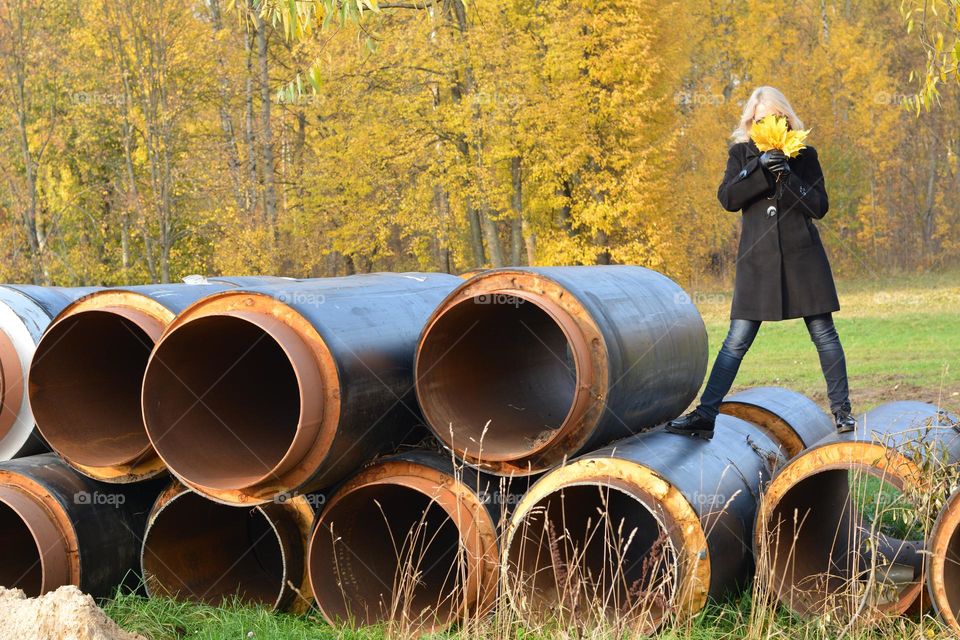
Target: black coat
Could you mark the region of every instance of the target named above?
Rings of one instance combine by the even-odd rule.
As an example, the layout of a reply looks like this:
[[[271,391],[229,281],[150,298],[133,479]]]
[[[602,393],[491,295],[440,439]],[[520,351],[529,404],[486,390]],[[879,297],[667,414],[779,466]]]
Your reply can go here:
[[[730,317],[754,320],[777,320],[801,317],[839,310],[839,303],[828,259],[813,219],[821,219],[828,212],[828,200],[822,172],[815,149],[809,146],[789,161],[790,171],[778,185],[774,176],[759,164],[759,151],[752,141],[733,144],[730,148],[726,172],[717,193],[720,203],[727,211],[742,211],[742,230],[737,258],[735,287]]]

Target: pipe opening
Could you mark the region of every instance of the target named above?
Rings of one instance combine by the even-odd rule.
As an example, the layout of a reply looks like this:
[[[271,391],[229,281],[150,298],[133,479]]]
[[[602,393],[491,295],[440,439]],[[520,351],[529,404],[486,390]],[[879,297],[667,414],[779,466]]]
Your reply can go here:
[[[282,460],[297,434],[301,408],[300,388],[294,366],[280,343],[265,330],[245,319],[229,316],[207,316],[186,323],[172,331],[157,348],[144,384],[144,412],[148,431],[158,453],[171,468],[191,482],[215,489],[242,489],[269,475]]]
[[[28,525],[12,507],[0,501],[0,549],[3,549],[3,560],[0,564],[0,587],[22,589],[29,598],[41,595],[43,572],[40,550]]]
[[[143,427],[140,398],[141,385],[148,358],[153,347],[153,340],[142,328],[126,317],[107,311],[91,310],[66,317],[51,326],[37,347],[30,373],[30,399],[34,415],[43,435],[55,450],[74,463],[96,467],[125,464],[135,460],[150,450],[150,443]]]
[[[595,484],[566,486],[537,502],[518,524],[507,553],[510,570],[515,576],[510,595],[513,602],[523,602],[524,614],[539,620],[589,619],[591,624],[624,623],[650,630],[657,628],[669,611],[678,578],[675,549],[667,529],[644,502],[617,488]]]
[[[577,375],[572,348],[561,327],[544,309],[532,302],[511,296],[492,294],[476,296],[459,302],[437,318],[422,342],[418,358],[418,390],[425,412],[438,434],[458,452],[469,451],[474,457],[482,453],[485,459],[513,459],[541,448],[557,435],[573,407],[577,385]]]
[[[445,509],[428,495],[401,485],[377,484],[363,486],[343,496],[326,511],[311,543],[310,562],[311,582],[318,604],[327,617],[333,620],[368,625],[390,620],[416,625],[449,625],[466,605],[464,579],[468,561],[460,531]]]
[[[767,523],[767,551],[774,581],[773,588],[790,608],[803,614],[850,616],[865,602],[874,607],[897,604],[921,579],[923,544],[910,541],[924,539],[918,520],[904,517],[913,512],[900,489],[889,480],[875,475],[867,467],[850,469],[831,469],[818,472],[802,480],[786,491],[774,508]]]
[[[299,585],[299,580],[290,577],[283,553],[283,543],[263,510],[232,507],[213,502],[189,491],[176,497],[159,512],[145,537],[142,558],[144,575],[148,590],[154,595],[163,595],[217,605],[236,598],[247,604],[278,605],[288,579]]]

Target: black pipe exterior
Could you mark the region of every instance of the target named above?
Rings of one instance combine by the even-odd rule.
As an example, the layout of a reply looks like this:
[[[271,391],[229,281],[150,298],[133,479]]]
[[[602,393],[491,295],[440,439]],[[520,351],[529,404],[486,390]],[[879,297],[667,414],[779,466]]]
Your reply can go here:
[[[0,463],[0,538],[7,554],[3,569],[5,588],[24,588],[28,596],[37,596],[69,583],[96,597],[110,597],[121,584],[135,589],[138,585],[139,551],[149,508],[163,486],[155,481],[129,486],[111,485],[95,481],[76,472],[54,454],[49,453]]]
[[[62,308],[41,337],[29,375],[29,396],[39,431],[52,448],[77,470],[97,480],[118,483],[135,482],[165,474],[163,464],[156,455],[143,428],[140,395],[143,373],[154,342],[177,314],[202,297],[250,282],[269,284],[287,284],[287,280],[271,277],[225,277],[194,284],[176,283],[100,289]],[[50,299],[52,294],[45,291],[40,293]]]
[[[334,490],[318,519],[310,547],[309,565],[312,587],[320,610],[330,624],[376,624],[390,621],[423,631],[444,628],[462,618],[474,619],[487,613],[495,603],[499,564],[498,529],[531,481],[529,477],[509,479],[488,474],[453,461],[449,453],[424,450],[409,450],[373,461]]]
[[[65,307],[80,297],[97,290],[96,286],[71,288],[8,284],[0,286],[0,305],[3,309],[0,319],[0,397],[2,404],[0,411],[0,460],[7,460],[41,453],[50,449],[36,428],[28,402],[26,390],[27,371],[38,341],[53,318]]]
[[[752,576],[753,560],[750,534],[759,495],[777,465],[783,462],[778,443],[752,424],[722,413],[717,419],[715,438],[706,441],[656,430],[621,440],[551,471],[534,484],[512,516],[505,540],[501,574],[502,586],[519,615],[548,617],[570,603],[557,601],[565,586],[555,584],[556,577],[576,571],[597,576],[613,572],[618,580],[646,592],[651,554],[658,544],[666,543],[665,563],[676,568],[664,578],[670,583],[662,602],[635,623],[646,632],[659,628],[670,613],[692,615],[704,607],[708,598],[717,598],[741,588]],[[609,529],[622,539],[604,542],[603,566],[555,568],[555,551],[541,549],[546,527],[587,558],[590,543],[576,539],[578,523],[544,522],[544,514],[572,516],[592,486],[594,501],[600,491],[603,497],[596,507],[587,504],[585,517],[598,528],[598,509],[611,505]],[[607,591],[593,594],[609,607],[630,610],[635,604],[629,591],[613,595],[614,586],[606,585]],[[632,545],[632,555],[616,562],[614,549]],[[625,526],[618,521],[623,516],[634,520]]]
[[[641,266],[607,266],[502,268],[479,272],[461,285],[442,302],[427,323],[417,351],[417,395],[427,421],[438,438],[468,463],[502,475],[533,474],[547,470],[569,457],[591,450],[677,416],[691,403],[703,381],[707,360],[707,336],[701,316],[687,294],[669,278]]]
[[[306,568],[307,550],[316,514],[317,496],[299,496],[286,501],[246,508],[237,508],[212,501],[174,481],[157,498],[148,516],[140,557],[144,585],[148,596],[165,596],[217,606],[237,600],[249,605],[266,606],[274,610],[302,613],[309,609],[313,600]]]
[[[147,431],[167,465],[185,484],[209,497],[231,504],[256,504],[302,492],[316,491],[332,486],[377,453],[394,449],[399,443],[416,441],[426,436],[413,391],[413,358],[418,336],[431,310],[462,281],[453,275],[430,273],[375,273],[277,286],[232,290],[209,296],[186,309],[167,329],[153,353],[144,381],[143,406]],[[230,332],[249,341],[250,349],[260,348],[264,363],[277,373],[264,383],[281,385],[271,397],[276,410],[260,424],[249,423],[249,414],[235,409],[251,399],[248,394],[265,393],[263,386],[251,387],[253,378],[264,373],[264,367],[249,370],[233,367],[236,358],[225,358],[222,369],[209,350],[230,351]],[[217,414],[216,418],[197,409],[189,395],[180,391],[184,384],[210,391],[204,400]],[[284,434],[276,451],[267,452],[249,438],[258,438],[264,428]],[[241,468],[235,461],[253,450],[257,455]],[[231,385],[216,383],[230,369]],[[213,336],[223,344],[210,347]]]
[[[923,597],[923,541],[895,539],[872,526],[854,499],[850,473],[872,477],[898,491],[917,491],[925,484],[923,462],[928,459],[951,464],[960,461],[960,440],[956,417],[927,402],[900,401],[883,404],[859,416],[857,430],[846,434],[833,433],[814,444],[777,472],[770,484],[758,514],[754,534],[756,547],[764,550],[762,577],[786,607],[802,615],[826,615],[849,616],[862,609],[885,614],[899,614],[912,610]],[[876,505],[865,505],[872,512],[887,509],[884,501]],[[883,501],[888,497],[879,494],[870,499]],[[855,587],[874,583],[870,590]]]
[[[753,387],[728,396],[724,399],[719,412],[743,419],[766,431],[773,439],[779,442],[786,458],[791,458],[810,446],[834,433],[836,429],[834,422],[817,404],[804,395],[792,390],[780,387]]]

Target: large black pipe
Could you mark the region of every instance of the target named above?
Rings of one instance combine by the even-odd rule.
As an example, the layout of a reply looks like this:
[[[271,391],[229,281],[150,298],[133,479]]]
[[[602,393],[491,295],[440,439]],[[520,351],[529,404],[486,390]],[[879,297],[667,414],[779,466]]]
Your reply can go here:
[[[431,316],[420,340],[416,363],[417,395],[429,426],[448,447],[469,463],[502,475],[535,473],[551,468],[567,457],[589,450],[679,415],[689,404],[702,384],[707,360],[707,338],[703,321],[687,294],[669,278],[641,266],[610,266],[493,269],[476,274],[450,294]]]
[[[376,624],[390,622],[407,631],[444,628],[459,620],[480,618],[494,606],[496,596],[499,561],[497,542],[499,526],[528,484],[528,480],[495,477],[453,462],[449,453],[410,451],[377,460],[346,481],[330,498],[320,516],[311,542],[309,561],[311,583],[320,611],[331,624]]]
[[[35,597],[64,585],[73,585],[96,597],[110,596],[123,584],[135,589],[138,585],[139,550],[148,511],[161,487],[156,481],[127,486],[107,485],[82,475],[50,453],[0,463],[0,546],[3,550],[3,560],[0,564],[0,586],[23,589],[28,596]]]
[[[834,422],[817,404],[807,397],[795,391],[780,387],[753,387],[728,396],[724,400],[720,407],[720,412],[743,419],[766,431],[772,438],[778,442],[785,457],[789,459],[798,454],[806,448],[835,432]]]
[[[237,600],[249,605],[260,605],[281,611],[304,612],[312,605],[312,599],[306,568],[307,546],[316,516],[311,496],[301,496],[285,501],[244,509],[213,502],[175,482],[160,495],[150,512],[143,541],[141,563],[147,593],[206,603],[214,606]]]
[[[156,346],[144,377],[143,410],[148,434],[160,456],[184,483],[207,496],[231,504],[259,504],[298,491],[322,490],[347,476],[365,461],[407,439],[423,435],[413,392],[413,357],[419,332],[433,308],[462,281],[453,275],[422,273],[396,274],[381,273],[335,278],[284,286],[225,291],[206,298],[187,308],[166,330]]]
[[[929,563],[927,575],[927,586],[933,603],[940,616],[953,632],[955,636],[960,636],[960,489],[951,495],[944,505],[930,533],[928,546],[929,556]]]
[[[121,483],[132,482],[161,475],[165,472],[163,464],[154,451],[144,430],[140,402],[141,387],[146,364],[155,342],[174,317],[190,304],[207,295],[249,282],[250,278],[222,278],[196,284],[147,285],[98,290],[63,308],[40,339],[29,375],[29,396],[38,428],[52,448],[80,472],[99,480]],[[267,276],[261,279],[265,284],[287,281]]]
[[[29,406],[27,390],[27,375],[38,341],[53,318],[64,308],[77,299],[97,289],[93,287],[66,288],[29,285],[1,285],[0,290],[0,461],[32,455],[46,451],[48,447],[37,429]]]
[[[502,587],[513,607],[525,619],[612,623],[625,630],[648,632],[658,628],[673,614],[691,615],[702,609],[709,597],[719,597],[742,586],[750,578],[753,562],[750,534],[759,493],[774,467],[782,461],[779,444],[753,425],[732,416],[719,415],[713,440],[705,441],[656,430],[619,441],[557,468],[536,482],[517,507],[503,542]]]
[[[883,520],[891,514],[901,520],[905,504],[898,504],[898,497],[923,490],[926,480],[925,459],[953,463],[960,460],[960,435],[955,428],[956,420],[929,403],[904,401],[883,404],[859,417],[857,431],[847,434],[832,434],[813,445],[780,470],[770,484],[758,514],[754,533],[761,567],[759,575],[785,606],[802,615],[830,615],[841,618],[906,612],[915,606],[923,593],[923,529],[917,521],[904,532],[884,531]]]

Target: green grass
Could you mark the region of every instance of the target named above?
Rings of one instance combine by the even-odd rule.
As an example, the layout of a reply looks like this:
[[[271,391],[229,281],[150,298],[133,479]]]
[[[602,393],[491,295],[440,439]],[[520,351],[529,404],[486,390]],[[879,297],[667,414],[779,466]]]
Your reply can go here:
[[[334,629],[327,625],[314,613],[301,616],[273,613],[265,608],[245,606],[234,603],[220,607],[178,602],[167,598],[148,599],[133,595],[120,595],[104,604],[106,613],[125,629],[145,636],[150,640],[240,640],[250,638],[262,639],[321,640],[336,638],[354,638],[358,640],[382,638],[383,634],[379,628],[373,627],[357,631]]]
[[[149,599],[131,595],[122,595],[103,604],[107,614],[127,630],[139,633],[151,640],[241,640],[246,639],[293,640],[380,640],[389,636],[382,627],[370,627],[358,630],[329,627],[314,613],[301,616],[272,613],[262,608],[233,605],[218,607],[176,602],[165,598]],[[678,628],[665,628],[656,637],[664,640],[737,640],[748,636],[751,605],[750,595],[745,595],[737,599],[710,604],[690,622]],[[860,629],[847,637],[859,640],[898,640],[912,638],[919,640],[948,640],[951,636],[948,630],[930,615],[919,619],[893,618],[875,628]],[[780,609],[764,625],[772,631],[763,638],[824,640],[837,637],[836,628],[821,619],[802,620]],[[505,632],[501,625],[495,624],[496,633],[489,637],[523,640],[550,640],[558,635],[530,632],[516,626]],[[463,635],[451,630],[430,637],[447,640],[470,640],[484,637],[483,631]],[[589,638],[608,638],[603,634]]]
[[[893,399],[915,399],[940,403],[956,412],[960,407],[960,272],[839,282],[841,309],[834,317],[846,352],[854,409],[860,411]],[[316,613],[299,616],[273,614],[262,609],[232,605],[218,608],[174,602],[166,599],[147,600],[134,596],[122,596],[106,603],[106,612],[128,630],[139,632],[151,640],[234,640],[256,638],[303,640],[334,638],[383,638],[383,628],[370,628],[357,631],[329,628]],[[780,385],[796,389],[826,406],[826,396],[816,351],[801,320],[764,324],[740,371],[735,389],[758,385]],[[745,637],[750,617],[750,595],[729,602],[711,605],[689,624],[659,634],[662,639],[713,640]],[[710,342],[711,363],[727,331],[731,295],[727,291],[691,292],[706,321]],[[823,619],[801,621],[779,609],[767,623],[765,638],[835,638],[838,630]],[[857,638],[949,638],[949,633],[930,616],[919,620],[892,619],[876,630],[856,633]],[[533,639],[539,636],[509,625],[511,637]],[[502,636],[504,625],[493,625]]]

